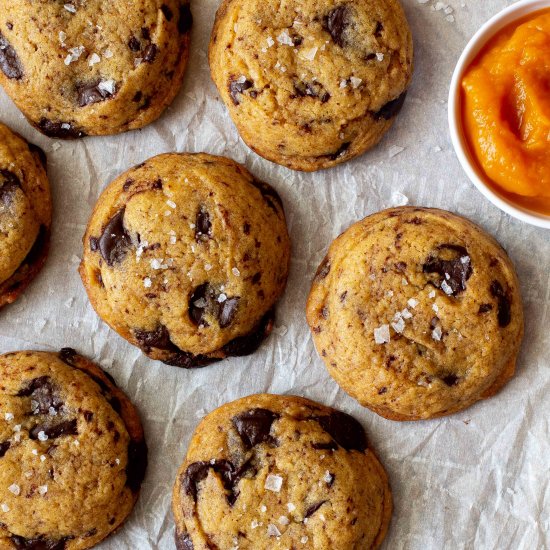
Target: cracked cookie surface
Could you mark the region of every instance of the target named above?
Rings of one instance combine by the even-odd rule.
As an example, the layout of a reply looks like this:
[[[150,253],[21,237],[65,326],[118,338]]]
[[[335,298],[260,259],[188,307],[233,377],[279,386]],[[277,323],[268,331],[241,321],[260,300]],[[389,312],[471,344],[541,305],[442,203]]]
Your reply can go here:
[[[364,550],[378,548],[386,535],[392,512],[391,493],[386,473],[370,447],[361,424],[349,415],[300,397],[262,394],[250,396],[222,406],[205,417],[194,433],[185,460],[178,473],[173,494],[173,508],[176,524],[176,545],[179,550],[206,550],[211,548],[253,550],[300,548],[307,550]]]
[[[212,77],[244,141],[256,152],[269,160],[297,170],[311,171],[330,167],[355,157],[374,146],[391,126],[403,103],[412,74],[413,45],[410,30],[401,6],[397,0],[324,0],[248,2],[244,0],[225,0],[218,11],[210,43],[209,59]]]
[[[255,179],[244,167],[229,159],[203,154],[165,154],[153,158],[121,175],[102,194],[91,218],[84,240],[84,252],[80,272],[92,304],[101,318],[122,336],[152,358],[185,368],[201,366],[231,355],[248,355],[257,348],[272,329],[275,304],[285,287],[289,267],[290,245],[282,203],[276,191],[268,185]]]
[[[333,242],[314,279],[307,305],[307,317],[316,347],[329,372],[342,388],[363,405],[383,416],[395,420],[418,420],[454,413],[495,394],[512,377],[523,334],[523,311],[516,272],[507,254],[495,240],[468,220],[445,211],[426,208],[404,207],[379,212],[353,225]]]
[[[16,300],[43,266],[48,252],[51,220],[51,201],[49,184],[46,172],[46,157],[42,150],[26,141],[0,122],[0,308]]]
[[[180,87],[187,61],[192,18],[188,0],[131,0],[123,3],[94,0],[49,1],[45,0],[0,0],[0,83],[18,107],[38,130],[51,137],[62,138],[77,138],[86,135],[106,135],[143,127],[158,118],[175,97]]]
[[[12,549],[80,550],[92,547],[120,527],[132,510],[137,499],[147,463],[147,451],[137,411],[109,375],[71,349],[65,348],[59,354],[29,351],[0,355],[0,548]]]

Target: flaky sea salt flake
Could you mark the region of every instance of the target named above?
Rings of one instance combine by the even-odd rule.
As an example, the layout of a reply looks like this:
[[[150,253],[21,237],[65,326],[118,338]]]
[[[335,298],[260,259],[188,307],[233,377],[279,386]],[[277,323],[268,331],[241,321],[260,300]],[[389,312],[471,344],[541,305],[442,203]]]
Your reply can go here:
[[[280,476],[272,474],[269,474],[266,479],[264,486],[265,489],[275,492],[280,492],[283,482],[283,478]]]
[[[374,335],[374,339],[376,344],[384,344],[390,342],[390,330],[389,325],[385,324],[379,327],[374,329],[373,333]]]
[[[281,533],[275,524],[269,524],[267,528],[267,534],[272,537],[280,537],[281,535]]]
[[[13,494],[16,496],[19,496],[21,492],[20,486],[14,483],[8,487],[8,490]]]

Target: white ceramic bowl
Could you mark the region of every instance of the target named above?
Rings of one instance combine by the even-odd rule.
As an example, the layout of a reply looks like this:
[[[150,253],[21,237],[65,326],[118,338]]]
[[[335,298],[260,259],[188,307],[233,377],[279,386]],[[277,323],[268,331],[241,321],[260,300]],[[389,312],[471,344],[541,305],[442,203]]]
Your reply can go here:
[[[512,202],[504,196],[495,191],[486,181],[486,176],[480,172],[476,162],[471,158],[462,128],[461,97],[461,84],[464,73],[480,51],[495,34],[511,23],[522,18],[531,13],[550,7],[550,0],[521,0],[500,12],[483,25],[470,41],[463,52],[454,71],[450,88],[448,106],[448,114],[451,137],[455,151],[462,166],[469,178],[485,197],[500,209],[514,217],[530,224],[550,229],[550,216],[530,210]]]

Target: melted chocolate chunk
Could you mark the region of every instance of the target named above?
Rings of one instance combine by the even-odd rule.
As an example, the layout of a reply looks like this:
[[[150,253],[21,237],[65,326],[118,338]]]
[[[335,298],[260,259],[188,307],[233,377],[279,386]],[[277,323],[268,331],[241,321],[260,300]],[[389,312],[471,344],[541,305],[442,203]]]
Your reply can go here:
[[[192,321],[197,325],[203,324],[203,319],[210,305],[214,303],[214,292],[208,283],[204,283],[195,289],[189,300],[189,315]]]
[[[266,409],[256,408],[244,412],[234,417],[232,422],[243,442],[248,449],[265,442],[271,445],[276,445],[276,441],[274,437],[270,435],[271,428],[274,421],[281,417],[280,415]]]
[[[273,210],[279,215],[279,211],[276,205],[279,205],[280,209],[283,210],[283,205],[282,200],[276,190],[268,184],[262,181],[258,180],[254,178],[251,182],[260,192],[269,207]]]
[[[234,319],[237,312],[238,306],[240,299],[239,297],[235,297],[231,298],[228,298],[220,305],[218,317],[220,328],[226,328],[231,325]]]
[[[20,390],[17,395],[21,397],[30,397],[36,403],[36,407],[32,412],[35,414],[48,414],[52,408],[55,412],[59,412],[64,403],[59,396],[57,390],[51,380],[47,375],[31,380],[24,389]]]
[[[144,440],[138,441],[131,440],[128,446],[128,462],[126,468],[126,473],[127,479],[126,484],[130,489],[134,493],[138,492],[144,479],[148,463],[148,449]]]
[[[255,352],[259,347],[263,341],[270,333],[272,329],[274,320],[274,310],[271,310],[266,313],[257,326],[247,335],[235,338],[223,347],[223,350],[227,356],[246,356]]]
[[[371,115],[377,120],[383,119],[385,120],[389,120],[398,114],[401,110],[406,99],[407,91],[404,91],[400,96],[393,100],[387,103],[377,112]]]
[[[138,39],[134,36],[133,36],[129,39],[128,43],[128,47],[129,47],[131,51],[136,52],[140,51],[141,47],[141,45]]]
[[[234,105],[238,106],[240,103],[240,96],[245,91],[253,87],[253,83],[245,77],[243,76],[237,78],[232,76],[228,85],[230,95],[234,104]]]
[[[62,348],[59,353],[59,355],[60,359],[69,365],[76,368],[75,360],[78,356],[78,353],[72,348]]]
[[[181,533],[177,530],[175,536],[176,550],[195,550],[190,536],[188,533]]]
[[[163,360],[164,364],[186,369],[199,368],[204,367],[221,360],[221,358],[212,358],[205,355],[195,355],[178,349],[174,346],[175,349],[169,357]]]
[[[442,278],[435,282],[438,287],[445,289],[445,284],[449,287],[450,293],[447,288],[446,294],[456,296],[466,290],[466,284],[473,272],[471,263],[471,259],[466,248],[459,245],[448,244],[444,244],[437,247],[436,251],[429,256],[423,266],[423,273],[437,273]]]
[[[336,451],[338,448],[337,442],[331,441],[327,443],[312,443],[312,447],[316,450],[325,450]]]
[[[336,44],[342,48],[346,46],[347,40],[345,35],[346,31],[350,24],[351,14],[350,10],[346,5],[342,5],[331,10],[324,20],[324,28],[329,33]]]
[[[319,281],[325,279],[328,275],[330,271],[331,267],[330,260],[328,256],[326,256],[321,263],[318,268],[314,277],[314,281]]]
[[[10,447],[11,443],[9,441],[5,441],[7,442],[0,443],[0,458],[1,458],[6,454]]]
[[[493,305],[491,304],[481,304],[479,307],[478,313],[481,314],[487,313],[493,309]]]
[[[333,438],[336,443],[348,451],[355,450],[363,452],[367,449],[367,440],[365,432],[361,424],[353,417],[345,413],[338,411],[334,411],[328,416],[318,417],[314,418],[327,433]]]
[[[459,380],[459,377],[453,374],[449,374],[442,377],[441,376],[441,380],[448,386],[451,387],[457,385]]]
[[[16,190],[21,188],[21,183],[17,175],[10,171],[5,169],[0,169],[0,204],[7,206],[11,205]]]
[[[131,245],[131,239],[123,225],[125,210],[123,207],[107,224],[99,240],[99,246],[101,254],[108,265],[112,267],[114,264],[119,263],[124,259],[128,249]]]
[[[153,63],[155,60],[159,50],[158,46],[156,44],[150,43],[152,44],[148,44],[144,50],[143,55],[143,61],[147,63]]]
[[[243,475],[249,468],[249,464],[245,463],[241,468],[237,469],[232,462],[225,460],[215,460],[208,462],[196,462],[191,464],[187,469],[184,475],[183,483],[183,487],[187,495],[191,495],[196,503],[199,489],[199,483],[203,481],[208,475],[209,470],[213,470],[216,473],[221,476],[222,484],[228,493],[226,497],[230,505],[234,504],[239,494],[236,487]]]
[[[45,118],[42,118],[38,124],[38,128],[46,135],[53,138],[68,139],[74,139],[86,136],[86,133],[81,130],[74,127],[72,123],[62,122],[55,122]]]
[[[144,351],[149,352],[153,346],[154,347],[159,349],[168,350],[173,348],[173,345],[170,339],[170,335],[168,330],[164,325],[160,325],[157,329],[153,331],[134,330],[134,335],[138,341],[139,345]]]
[[[308,508],[305,513],[304,518],[308,518],[314,514],[323,504],[327,502],[328,501],[324,500],[310,506]]]
[[[205,206],[201,206],[197,213],[196,217],[195,230],[195,240],[198,242],[204,242],[208,240],[212,237],[212,225],[210,220],[210,216]]]
[[[503,328],[509,325],[511,321],[511,305],[508,293],[504,291],[504,289],[500,282],[495,280],[491,283],[490,288],[491,295],[497,299],[498,307],[498,311],[497,315],[499,326]]]
[[[98,103],[113,97],[112,93],[100,87],[100,82],[93,82],[95,83],[77,84],[76,88],[79,106],[82,107],[92,104]]]
[[[37,440],[40,432],[44,432],[48,439],[56,439],[56,438],[68,435],[78,435],[77,420],[73,419],[74,420],[65,421],[58,424],[48,426],[44,425],[37,425],[29,431],[30,439]]]
[[[325,103],[332,97],[326,90],[323,85],[317,82],[312,82],[294,81],[294,90],[296,95],[292,96],[292,98],[299,97],[313,97],[321,99],[321,103]]]
[[[10,538],[17,549],[32,550],[64,550],[66,547],[66,543],[73,538],[71,537],[66,537],[56,541],[50,540],[43,537],[32,539],[27,539],[13,534]]]
[[[191,12],[189,3],[181,5],[179,11],[178,30],[180,34],[184,34],[189,32],[191,30],[193,22],[193,17]]]
[[[162,12],[167,21],[171,21],[173,17],[173,13],[172,11],[167,5],[163,4],[162,4],[160,9],[161,9]]]
[[[1,32],[0,33],[0,68],[7,78],[19,80],[23,75],[23,69],[17,53]]]
[[[326,155],[322,155],[328,159],[334,161],[342,157],[346,154],[348,150],[351,145],[351,142],[345,142],[340,146],[338,150],[333,153]]]

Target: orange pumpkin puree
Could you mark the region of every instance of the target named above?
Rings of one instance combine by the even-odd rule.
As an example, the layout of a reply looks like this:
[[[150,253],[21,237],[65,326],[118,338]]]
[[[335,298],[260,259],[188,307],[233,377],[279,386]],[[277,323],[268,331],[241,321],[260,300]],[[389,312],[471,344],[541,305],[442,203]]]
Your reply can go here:
[[[550,10],[544,10],[535,13],[505,28],[492,38],[467,70],[462,81],[462,97],[463,131],[470,147],[470,151],[495,189],[513,201],[533,210],[550,213]]]

